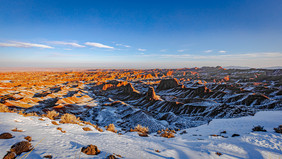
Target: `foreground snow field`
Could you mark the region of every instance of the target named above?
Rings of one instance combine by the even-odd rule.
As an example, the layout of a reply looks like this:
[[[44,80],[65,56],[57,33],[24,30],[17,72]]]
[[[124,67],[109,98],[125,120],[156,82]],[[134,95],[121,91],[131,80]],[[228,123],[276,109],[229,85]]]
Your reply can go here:
[[[94,129],[93,131],[84,131],[81,126],[74,124],[67,124],[53,125],[47,117],[44,121],[38,120],[40,117],[26,117],[13,113],[0,113],[0,133],[9,132],[15,137],[11,139],[0,139],[0,158],[3,157],[13,144],[20,141],[23,141],[25,136],[31,136],[34,141],[31,142],[33,146],[37,145],[27,158],[35,159],[42,158],[46,155],[51,155],[55,158],[105,158],[109,155],[114,153],[120,155],[124,158],[145,158],[143,159],[154,158],[168,159],[177,158],[193,158],[197,159],[202,158],[247,158],[256,159],[263,158],[282,159],[282,135],[274,132],[273,128],[282,124],[282,111],[266,111],[260,112],[253,116],[229,119],[214,119],[208,125],[204,125],[194,128],[186,129],[187,134],[179,135],[183,130],[179,131],[175,138],[170,139],[154,136],[156,134],[150,134],[149,137],[139,137],[136,132],[130,132],[123,135],[119,135],[108,131],[100,132]],[[80,152],[81,148],[90,144],[96,145],[102,152],[96,156],[88,156]],[[259,125],[263,126],[268,132],[252,132],[252,127]],[[226,134],[221,134],[226,137],[216,136],[209,136],[215,134],[219,135],[221,131],[226,131]],[[23,132],[12,132],[13,127],[23,130]],[[55,128],[60,127],[67,132],[63,134]],[[237,137],[230,137],[235,133],[241,135]],[[223,153],[219,157],[216,152]],[[26,153],[23,153],[20,157]],[[159,152],[154,151],[159,150]]]

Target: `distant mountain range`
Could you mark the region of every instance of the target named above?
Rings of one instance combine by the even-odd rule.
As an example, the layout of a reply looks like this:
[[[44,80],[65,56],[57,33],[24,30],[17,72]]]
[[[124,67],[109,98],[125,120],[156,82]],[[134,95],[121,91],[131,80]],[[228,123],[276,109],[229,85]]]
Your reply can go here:
[[[231,69],[251,69],[251,67],[243,66],[227,66],[222,68]],[[264,67],[260,69],[282,69],[282,66],[274,66],[270,67]]]

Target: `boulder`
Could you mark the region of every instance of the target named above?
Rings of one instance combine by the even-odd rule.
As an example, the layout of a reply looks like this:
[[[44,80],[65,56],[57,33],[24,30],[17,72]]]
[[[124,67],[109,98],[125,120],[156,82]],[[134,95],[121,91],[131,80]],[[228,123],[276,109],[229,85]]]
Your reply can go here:
[[[100,153],[100,151],[97,146],[91,144],[87,146],[82,148],[81,151],[82,152],[88,155],[96,155]]]
[[[23,152],[27,152],[31,150],[32,150],[32,146],[30,142],[26,141],[22,141],[20,142],[19,142],[13,145],[10,150],[11,152],[15,152],[18,156],[19,155]]]
[[[282,125],[280,125],[276,128],[274,128],[275,132],[278,133],[282,134]]]
[[[0,135],[0,139],[8,139],[13,138],[12,134],[8,133],[3,133],[1,134]]]

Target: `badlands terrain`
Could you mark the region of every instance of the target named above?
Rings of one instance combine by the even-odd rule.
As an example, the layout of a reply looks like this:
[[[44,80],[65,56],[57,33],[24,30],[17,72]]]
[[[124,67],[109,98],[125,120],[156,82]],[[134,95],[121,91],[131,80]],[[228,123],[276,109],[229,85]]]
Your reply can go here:
[[[136,70],[129,69],[115,70],[105,70],[92,69],[80,71],[18,72],[6,72],[0,73],[0,112],[0,134],[9,133],[13,136],[9,139],[0,139],[0,158],[10,153],[19,158],[75,158],[205,158],[281,158],[282,150],[281,124],[282,118],[282,69],[225,69],[219,66],[212,67],[173,69],[158,69]],[[31,136],[32,147],[26,152],[16,154],[11,146],[23,140],[27,136]],[[80,151],[86,146],[91,144],[97,146],[100,152],[95,155],[88,155]]]

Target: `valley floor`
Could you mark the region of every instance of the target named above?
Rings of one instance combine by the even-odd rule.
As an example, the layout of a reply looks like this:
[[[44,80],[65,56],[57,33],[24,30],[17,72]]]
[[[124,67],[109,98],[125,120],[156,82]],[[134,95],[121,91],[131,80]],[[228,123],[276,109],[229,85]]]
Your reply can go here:
[[[24,117],[15,113],[0,113],[0,134],[4,132],[9,132],[15,137],[11,139],[0,139],[0,158],[3,157],[13,144],[20,141],[23,141],[25,136],[31,136],[33,140],[31,142],[33,146],[37,145],[27,158],[37,159],[47,155],[51,155],[55,158],[61,159],[72,158],[105,158],[109,155],[114,153],[120,155],[124,158],[142,158],[146,159],[153,158],[167,159],[178,158],[184,159],[188,158],[195,159],[204,158],[202,159],[213,158],[245,158],[258,159],[263,158],[282,159],[282,134],[275,133],[273,128],[282,124],[282,111],[262,111],[253,116],[229,119],[214,119],[208,124],[197,127],[186,129],[187,134],[179,135],[183,130],[177,132],[176,137],[170,139],[154,136],[156,133],[150,134],[149,137],[141,137],[135,132],[131,132],[121,135],[116,134],[108,131],[100,132],[94,129],[93,131],[86,131],[82,130],[82,126],[75,124],[67,124],[53,125],[47,117],[44,121],[38,120],[40,117]],[[102,152],[96,156],[88,156],[80,152],[81,148],[90,144],[96,145]],[[252,127],[259,125],[263,126],[268,132],[252,132]],[[226,134],[220,134],[226,137],[216,136],[209,136],[215,134],[219,135],[221,131],[226,131]],[[55,128],[60,127],[67,132],[63,134]],[[12,132],[12,128],[18,128],[24,132]],[[237,137],[230,137],[235,133],[241,135]],[[219,157],[216,152],[223,154]],[[20,157],[26,153],[23,153]]]

